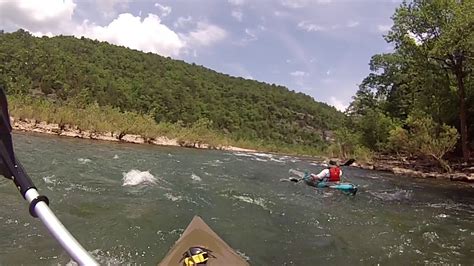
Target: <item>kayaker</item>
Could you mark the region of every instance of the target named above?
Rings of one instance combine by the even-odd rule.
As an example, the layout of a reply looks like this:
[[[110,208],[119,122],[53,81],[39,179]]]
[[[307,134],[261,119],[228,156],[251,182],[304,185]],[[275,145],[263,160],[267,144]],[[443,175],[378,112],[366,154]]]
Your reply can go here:
[[[335,160],[330,160],[329,163],[329,167],[322,170],[320,173],[316,174],[311,174],[311,178],[313,182],[319,181],[320,183],[321,181],[328,182],[340,182],[342,174],[342,171]]]

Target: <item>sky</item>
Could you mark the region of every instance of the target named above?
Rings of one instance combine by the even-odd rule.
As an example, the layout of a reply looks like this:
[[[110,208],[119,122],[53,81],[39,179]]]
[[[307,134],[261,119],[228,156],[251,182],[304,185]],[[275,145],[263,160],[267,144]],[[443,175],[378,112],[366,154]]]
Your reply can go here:
[[[361,82],[369,73],[369,61],[373,54],[390,52],[392,48],[383,38],[392,25],[391,17],[401,1],[395,0],[137,0],[0,0],[0,29],[10,32],[22,28],[37,36],[73,35],[77,37],[83,36],[147,52],[151,52],[207,67],[222,73],[284,86],[291,90],[311,95],[316,101],[325,102],[342,111],[349,105]]]

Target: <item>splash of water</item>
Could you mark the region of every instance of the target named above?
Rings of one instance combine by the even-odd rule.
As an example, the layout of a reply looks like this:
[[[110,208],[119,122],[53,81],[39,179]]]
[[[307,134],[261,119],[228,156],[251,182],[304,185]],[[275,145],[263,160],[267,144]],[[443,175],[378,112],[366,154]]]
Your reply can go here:
[[[197,175],[193,173],[192,172],[191,179],[194,181],[201,182],[202,181],[201,177],[200,177]]]
[[[123,173],[123,180],[122,178],[123,183],[122,186],[128,186],[147,185],[151,185],[156,184],[157,181],[155,177],[148,171],[141,171],[134,169],[133,169],[126,173]]]
[[[299,177],[303,178],[305,174],[304,172],[293,169],[290,169],[289,172],[291,174],[293,174]]]
[[[78,160],[80,164],[86,164],[92,162],[92,160],[87,158],[79,158]]]

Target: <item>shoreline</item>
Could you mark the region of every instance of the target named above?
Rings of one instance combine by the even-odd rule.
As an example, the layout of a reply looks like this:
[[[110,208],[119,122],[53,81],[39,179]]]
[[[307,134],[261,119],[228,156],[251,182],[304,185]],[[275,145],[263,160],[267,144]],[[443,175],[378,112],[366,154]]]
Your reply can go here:
[[[211,146],[205,143],[185,141],[166,137],[167,136],[159,136],[155,138],[145,138],[139,135],[127,134],[121,136],[112,132],[101,133],[82,130],[75,126],[67,125],[61,126],[58,124],[42,122],[32,119],[18,119],[10,117],[13,130],[24,132],[30,132],[60,136],[96,140],[140,144],[149,144],[161,146],[167,146],[191,148],[221,150],[239,152],[260,152],[262,151],[231,146]],[[444,173],[437,171],[432,167],[426,167],[429,169],[415,169],[416,161],[405,162],[392,157],[386,158],[378,156],[374,159],[372,163],[359,163],[355,162],[350,166],[362,169],[389,172],[399,176],[405,176],[417,178],[430,178],[442,180],[461,181],[463,182],[474,183],[474,166],[468,166],[464,169],[454,171],[451,173]],[[318,157],[323,161],[329,159]],[[300,157],[309,158],[302,155]],[[310,159],[317,158],[311,156]]]
[[[149,144],[161,146],[169,146],[202,149],[209,149],[242,152],[257,152],[256,150],[230,146],[216,146],[218,147],[211,146],[205,143],[185,141],[178,141],[178,139],[169,138],[165,136],[159,136],[155,138],[145,138],[139,135],[127,134],[121,136],[113,132],[108,132],[104,133],[100,132],[94,132],[87,130],[80,130],[77,126],[65,125],[62,127],[58,124],[42,122],[32,119],[17,119],[13,117],[10,117],[12,129],[16,131],[27,132],[32,132],[44,134],[68,137],[86,139],[107,141],[138,144]]]
[[[442,172],[432,165],[422,164],[420,160],[414,160],[398,159],[394,157],[386,156],[381,156],[379,155],[374,158],[372,163],[360,164],[355,163],[351,166],[362,169],[389,172],[398,176],[404,176],[416,178],[434,179],[455,181],[469,183],[474,183],[474,166],[470,165],[458,165],[459,169],[454,170],[449,173]]]

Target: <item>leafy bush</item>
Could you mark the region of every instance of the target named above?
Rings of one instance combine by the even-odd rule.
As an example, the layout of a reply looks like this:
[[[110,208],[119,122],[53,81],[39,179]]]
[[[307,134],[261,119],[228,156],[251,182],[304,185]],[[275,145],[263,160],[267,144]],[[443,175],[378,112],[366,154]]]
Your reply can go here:
[[[444,155],[448,152],[452,150],[457,142],[459,135],[456,129],[445,124],[441,125],[435,122],[431,117],[424,113],[420,112],[416,112],[409,115],[406,121],[406,125],[407,129],[398,127],[391,131],[389,139],[390,147],[395,151],[401,153],[407,153],[413,155],[434,159],[439,163],[441,167],[447,171],[451,171],[450,167],[443,159]]]

